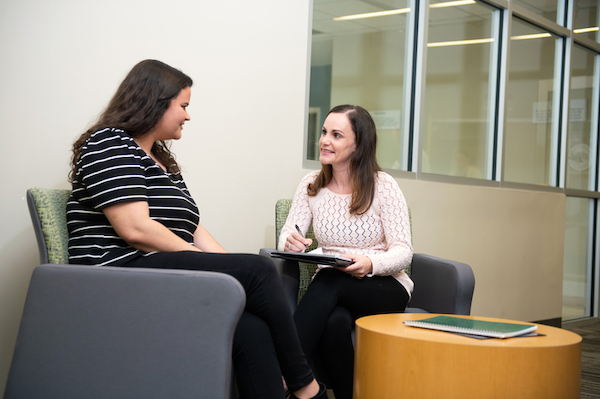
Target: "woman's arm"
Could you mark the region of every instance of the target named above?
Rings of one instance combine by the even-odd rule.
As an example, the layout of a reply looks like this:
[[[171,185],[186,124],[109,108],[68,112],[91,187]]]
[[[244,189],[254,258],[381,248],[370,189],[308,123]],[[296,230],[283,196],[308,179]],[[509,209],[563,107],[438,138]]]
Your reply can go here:
[[[199,224],[194,234],[194,246],[204,252],[221,253],[225,253],[227,252],[210,234],[207,230],[200,225]]]
[[[392,275],[398,273],[408,267],[412,259],[413,254],[408,206],[402,192],[394,179],[385,173],[379,172],[378,181],[376,188],[376,193],[379,203],[381,215],[381,219],[388,248],[386,252],[379,254],[369,256],[372,262],[372,274],[377,275]]]
[[[201,249],[194,246],[179,237],[162,224],[150,218],[149,213],[148,203],[144,201],[134,201],[116,204],[103,209],[103,212],[118,235],[130,245],[135,248],[142,251],[147,252],[201,251]],[[196,234],[193,241],[196,243]]]

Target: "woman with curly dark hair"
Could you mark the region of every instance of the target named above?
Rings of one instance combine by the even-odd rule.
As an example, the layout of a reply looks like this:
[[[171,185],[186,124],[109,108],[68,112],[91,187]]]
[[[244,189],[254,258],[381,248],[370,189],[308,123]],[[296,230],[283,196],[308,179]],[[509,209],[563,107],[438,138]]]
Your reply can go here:
[[[235,277],[246,290],[246,305],[235,333],[233,357],[239,391],[244,398],[284,398],[283,376],[293,398],[325,397],[324,388],[316,381],[301,349],[292,317],[277,273],[269,258],[248,254],[228,254],[200,223],[199,211],[185,184],[179,167],[167,143],[181,138],[183,126],[190,118],[186,109],[190,102],[192,80],[182,72],[157,60],[145,60],[134,66],[122,83],[96,124],[86,131],[73,145],[72,169],[69,175],[73,190],[67,206],[67,218],[69,233],[69,259],[71,263],[104,266],[185,269],[221,272]]]

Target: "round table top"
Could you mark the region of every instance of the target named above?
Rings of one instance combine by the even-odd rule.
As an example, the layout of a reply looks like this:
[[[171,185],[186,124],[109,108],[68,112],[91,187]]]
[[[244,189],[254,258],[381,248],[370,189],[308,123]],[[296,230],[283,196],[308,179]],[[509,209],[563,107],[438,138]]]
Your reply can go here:
[[[418,313],[393,313],[368,316],[360,318],[355,322],[358,328],[393,337],[416,340],[451,344],[477,346],[510,347],[538,347],[536,348],[574,345],[581,342],[581,337],[574,333],[563,329],[537,324],[538,328],[534,331],[545,336],[531,337],[517,337],[501,339],[477,339],[446,332],[408,326],[404,324],[404,320],[419,320],[431,317],[438,316],[438,314]],[[487,321],[535,325],[531,323],[486,317],[451,315],[457,317]]]

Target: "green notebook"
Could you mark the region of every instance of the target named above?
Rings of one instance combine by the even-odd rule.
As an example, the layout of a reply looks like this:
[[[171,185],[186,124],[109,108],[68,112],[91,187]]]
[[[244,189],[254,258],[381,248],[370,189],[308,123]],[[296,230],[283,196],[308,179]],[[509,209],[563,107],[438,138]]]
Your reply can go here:
[[[527,334],[537,329],[536,325],[495,322],[469,319],[442,315],[420,320],[408,320],[403,323],[409,326],[418,327],[463,334],[467,334],[499,338],[508,338]]]

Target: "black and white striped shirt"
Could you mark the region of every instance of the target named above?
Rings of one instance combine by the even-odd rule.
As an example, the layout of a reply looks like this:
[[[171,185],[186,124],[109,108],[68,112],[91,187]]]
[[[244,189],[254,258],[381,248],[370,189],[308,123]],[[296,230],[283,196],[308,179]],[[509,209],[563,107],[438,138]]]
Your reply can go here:
[[[73,191],[67,205],[67,220],[69,235],[69,262],[75,264],[100,265],[122,265],[134,259],[148,254],[131,247],[117,235],[102,211],[106,207],[120,203],[131,201],[144,201],[148,203],[151,219],[158,221],[187,242],[193,243],[193,235],[199,223],[199,212],[181,176],[174,176],[166,172],[145,153],[125,131],[117,129],[106,128],[95,132],[84,145],[77,166],[77,173],[73,182]]]

